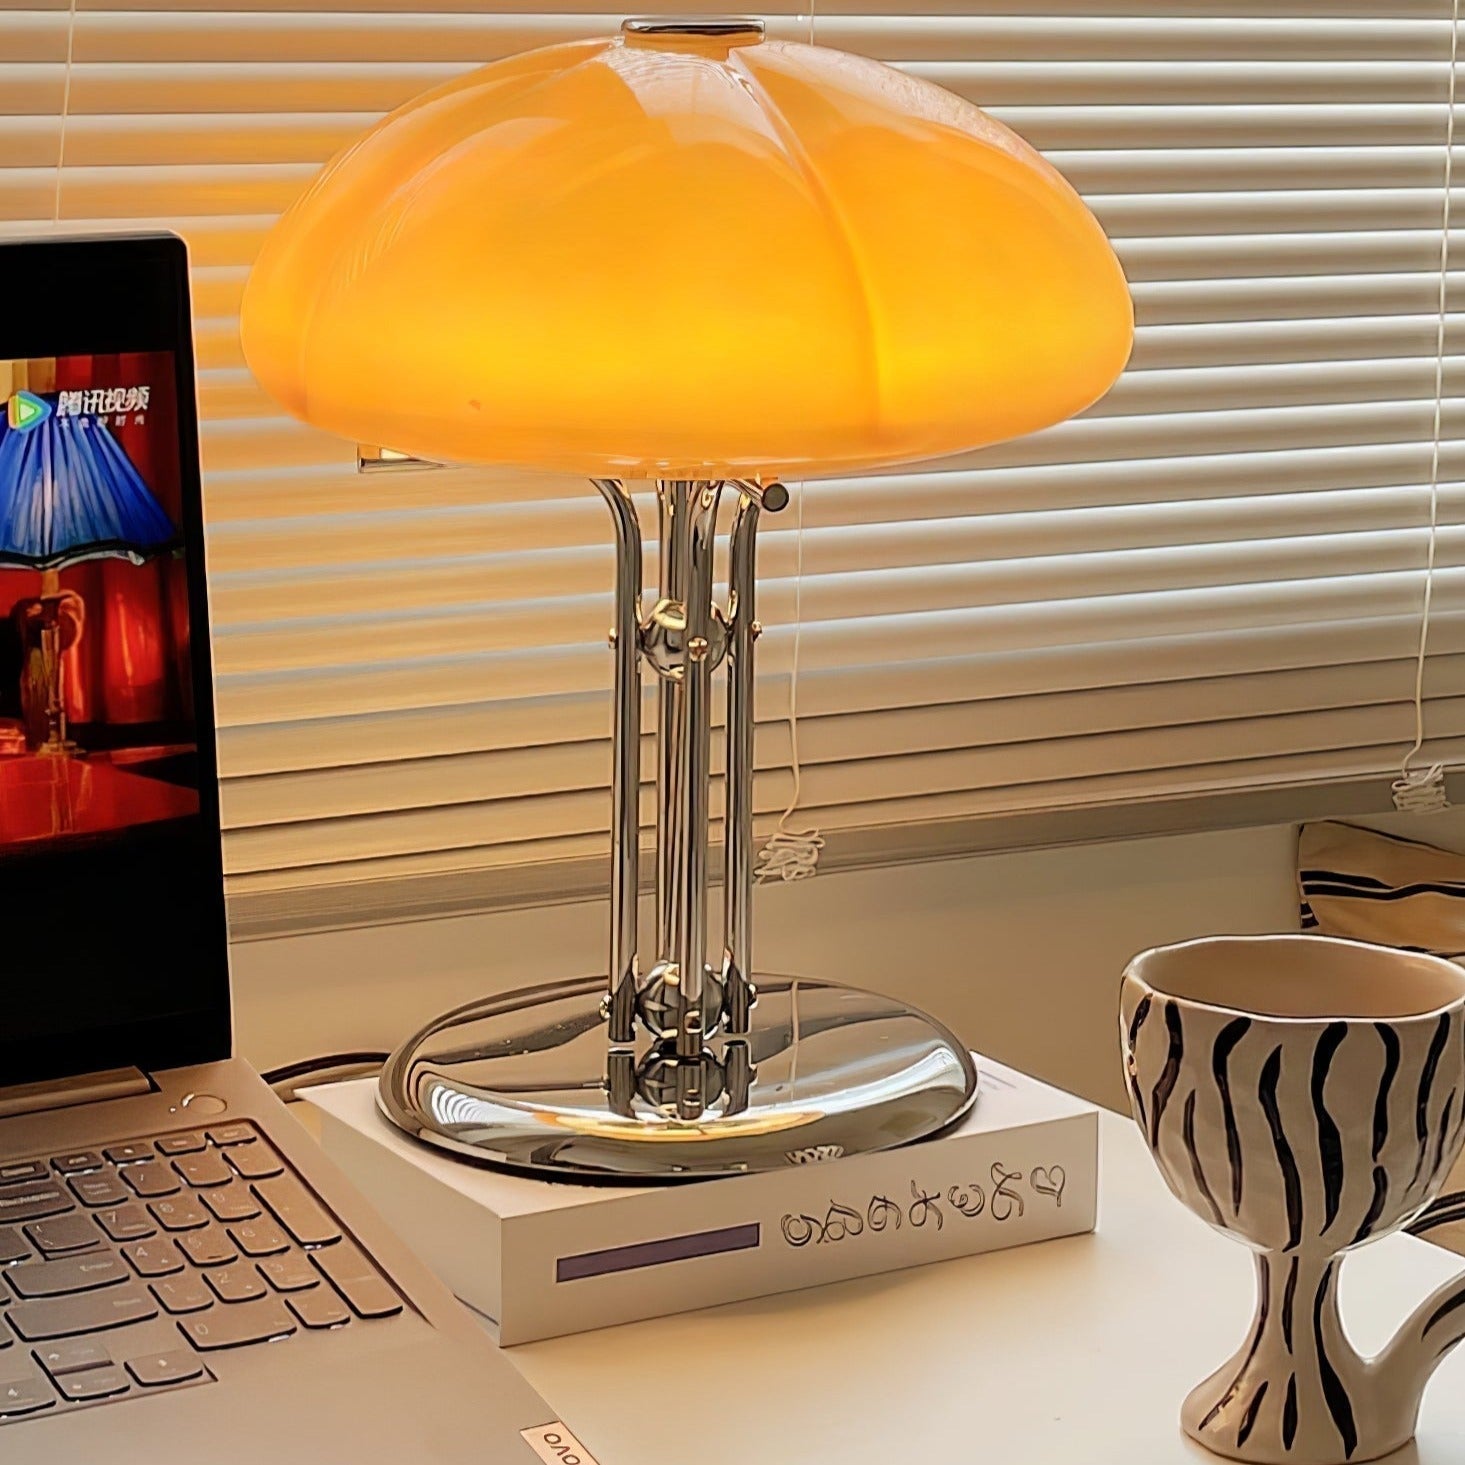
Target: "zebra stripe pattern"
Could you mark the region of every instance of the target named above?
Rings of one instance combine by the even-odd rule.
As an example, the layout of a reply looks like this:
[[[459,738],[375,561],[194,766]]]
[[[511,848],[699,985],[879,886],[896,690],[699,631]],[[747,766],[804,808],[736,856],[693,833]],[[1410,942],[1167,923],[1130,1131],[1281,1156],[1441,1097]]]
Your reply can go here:
[[[1465,956],[1465,859],[1458,853],[1375,831],[1334,823],[1307,824],[1301,831],[1297,869],[1302,929],[1455,959]]]
[[[1240,1017],[1226,1025],[1218,1036],[1213,1049],[1212,1066],[1213,1076],[1222,1105],[1223,1119],[1232,1183],[1232,1209],[1240,1210],[1243,1178],[1243,1162],[1230,1088],[1228,1066],[1231,1053],[1251,1026],[1250,1018]]]
[[[1337,1276],[1341,1253],[1414,1220],[1428,1203],[1465,1142],[1465,1001],[1417,1018],[1280,1022],[1164,995],[1132,976],[1126,979],[1122,1028],[1133,1112],[1171,1190],[1201,1218],[1249,1243],[1256,1253],[1258,1305],[1252,1331],[1236,1358],[1186,1402],[1185,1427],[1197,1440],[1233,1457],[1271,1462],[1292,1458],[1343,1462],[1372,1457],[1378,1441],[1368,1436],[1377,1415],[1368,1372],[1349,1343],[1337,1307]],[[1465,1291],[1437,1307],[1424,1329],[1433,1357],[1465,1337]]]
[[[1154,1148],[1168,1151],[1174,1141],[1202,1210],[1220,1214],[1219,1224],[1281,1251],[1339,1238],[1342,1221],[1353,1221],[1340,1250],[1400,1226],[1398,1217],[1380,1225],[1388,1201],[1416,1203],[1443,1164],[1454,1159],[1465,1114],[1459,1095],[1465,1084],[1465,1063],[1455,1060],[1458,1077],[1447,1085],[1440,1075],[1449,1038],[1465,1039],[1465,1025],[1454,1012],[1431,1018],[1431,1037],[1407,1092],[1395,1090],[1403,1061],[1399,1036],[1387,1023],[1318,1025],[1300,1072],[1287,1077],[1291,1057],[1284,1043],[1262,1047],[1259,1022],[1245,1017],[1225,1022],[1209,1041],[1189,1030],[1198,1020],[1176,1000],[1143,998],[1135,1008],[1127,1030],[1132,1061],[1131,1092],[1134,1111]],[[1274,1166],[1270,1186],[1281,1185],[1283,1230],[1255,1236],[1246,1226],[1250,1214],[1247,1157],[1255,1162],[1258,1114]],[[1362,1093],[1367,1095],[1364,1124],[1374,1165],[1354,1175],[1345,1173],[1342,1130],[1358,1130],[1350,1111],[1358,1109]],[[1400,1110],[1406,1112],[1410,1135],[1407,1172],[1400,1178],[1398,1160]],[[1192,1044],[1208,1054],[1203,1082],[1185,1058]],[[1178,1121],[1170,1116],[1176,1092],[1183,1092]],[[1237,1082],[1244,1064],[1251,1070],[1246,1091]],[[1145,1081],[1146,1068],[1158,1064],[1152,1081]],[[1296,1119],[1299,1106],[1305,1110],[1305,1127]],[[1394,1180],[1384,1159],[1393,1158]],[[1256,1178],[1258,1194],[1269,1188]]]

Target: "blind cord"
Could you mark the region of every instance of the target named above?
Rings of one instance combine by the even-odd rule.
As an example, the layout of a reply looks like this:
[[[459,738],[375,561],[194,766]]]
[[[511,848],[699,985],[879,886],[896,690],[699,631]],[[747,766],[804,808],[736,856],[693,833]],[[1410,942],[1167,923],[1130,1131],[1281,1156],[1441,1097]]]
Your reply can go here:
[[[754,872],[755,883],[761,885],[777,880],[787,882],[810,878],[815,875],[824,841],[817,828],[795,830],[790,826],[801,797],[802,770],[799,750],[797,696],[802,615],[802,599],[804,528],[803,515],[806,484],[801,482],[798,489],[796,532],[795,619],[789,694],[790,767],[792,776],[792,794],[773,834],[766,840],[758,855]],[[815,44],[815,6],[811,3],[807,28],[807,43]]]
[[[1424,594],[1415,671],[1414,698],[1415,737],[1402,762],[1399,778],[1391,785],[1395,807],[1404,812],[1431,813],[1449,808],[1443,763],[1434,763],[1425,768],[1411,768],[1412,761],[1421,753],[1425,739],[1425,683],[1438,537],[1439,493],[1450,243],[1451,208],[1460,0],[1452,0],[1442,214],[1432,437],[1429,482],[1429,519]]]
[[[790,827],[801,797],[802,769],[799,749],[797,697],[802,616],[802,603],[805,483],[799,483],[797,500],[794,629],[789,694],[790,767],[793,781],[790,800],[780,817],[774,833],[769,837],[758,854],[753,877],[758,885],[776,880],[793,881],[809,878],[816,874],[819,857],[824,843],[817,828],[797,830]]]
[[[70,0],[68,18],[66,51],[55,185],[53,197],[53,225],[59,225],[61,212],[62,186],[73,67],[77,0]]]

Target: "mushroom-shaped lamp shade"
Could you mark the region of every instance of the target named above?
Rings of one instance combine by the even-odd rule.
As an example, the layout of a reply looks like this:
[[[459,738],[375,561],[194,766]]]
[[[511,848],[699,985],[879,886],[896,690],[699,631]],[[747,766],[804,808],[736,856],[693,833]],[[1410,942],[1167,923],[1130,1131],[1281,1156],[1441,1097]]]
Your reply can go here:
[[[1124,275],[1099,225],[1065,180],[1015,134],[955,95],[867,59],[819,47],[763,39],[755,24],[683,31],[650,23],[615,38],[549,47],[488,65],[397,110],[332,162],[268,237],[243,299],[244,351],[259,381],[294,414],[337,434],[428,458],[541,466],[593,476],[687,478],[802,476],[953,454],[1061,421],[1101,396],[1125,365],[1133,320]]]

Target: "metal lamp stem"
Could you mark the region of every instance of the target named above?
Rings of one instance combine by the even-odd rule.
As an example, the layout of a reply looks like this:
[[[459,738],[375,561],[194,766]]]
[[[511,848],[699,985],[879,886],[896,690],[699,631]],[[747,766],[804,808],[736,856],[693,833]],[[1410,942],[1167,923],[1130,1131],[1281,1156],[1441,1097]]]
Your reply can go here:
[[[639,761],[641,718],[639,633],[642,568],[641,536],[634,504],[618,480],[593,480],[611,510],[616,532],[617,558],[615,620],[610,639],[615,656],[613,720],[612,916],[607,1014],[610,1041],[616,1045],[634,1042],[637,987],[637,906],[639,879]]]
[[[674,491],[685,494],[686,510],[681,527],[686,543],[681,657],[668,682],[677,703],[675,762],[678,794],[671,827],[675,887],[679,896],[670,952],[681,997],[673,1003],[677,1057],[686,1061],[700,1058],[710,1028],[720,1025],[705,1015],[711,755],[712,594],[716,524],[721,482],[674,484]],[[697,1082],[698,1069],[690,1061],[678,1067],[680,1100],[701,1104],[701,1091],[689,1092],[688,1086]]]
[[[656,776],[656,950],[660,956],[669,952],[676,919],[677,886],[673,866],[672,826],[677,799],[674,755],[678,736],[676,722],[678,703],[669,684],[663,680],[658,685],[658,718]],[[680,527],[683,516],[675,497],[658,484],[659,605],[677,605],[683,595],[685,549]]]
[[[754,765],[754,644],[761,630],[755,618],[755,542],[762,497],[745,491],[739,499],[731,530],[729,578],[731,627],[726,720],[724,923],[725,939],[723,977],[726,1012],[725,1031],[731,1036],[747,1034],[754,993],[752,985],[752,785]]]
[[[615,654],[610,978],[605,1007],[612,1046],[634,1042],[638,1016],[676,1061],[670,1069],[678,1116],[696,1118],[717,1095],[707,1091],[706,1044],[718,1030],[732,1037],[747,1033],[754,994],[751,979],[753,668],[756,534],[761,510],[781,508],[788,500],[783,486],[711,480],[661,480],[656,484],[660,559],[659,596],[650,613],[643,616],[640,526],[633,500],[621,481],[594,480],[612,513],[617,545],[615,617],[610,639]],[[641,661],[658,675],[656,961],[643,979],[637,960]],[[728,663],[724,925],[721,970],[708,965],[712,676],[724,658]],[[728,604],[721,607],[713,596],[717,517],[725,487],[738,493],[731,529]]]

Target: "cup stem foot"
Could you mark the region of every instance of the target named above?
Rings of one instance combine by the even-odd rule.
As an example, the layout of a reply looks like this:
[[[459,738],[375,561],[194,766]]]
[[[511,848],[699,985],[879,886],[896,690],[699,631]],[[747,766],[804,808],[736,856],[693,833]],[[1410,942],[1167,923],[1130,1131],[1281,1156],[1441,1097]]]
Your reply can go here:
[[[1337,1288],[1340,1257],[1297,1253],[1257,1253],[1257,1307],[1244,1345],[1230,1361],[1193,1391],[1182,1406],[1182,1427],[1191,1438],[1216,1454],[1261,1465],[1353,1465],[1388,1454],[1412,1438],[1418,1401],[1386,1401],[1375,1369],[1355,1352],[1344,1331],[1338,1309]]]

